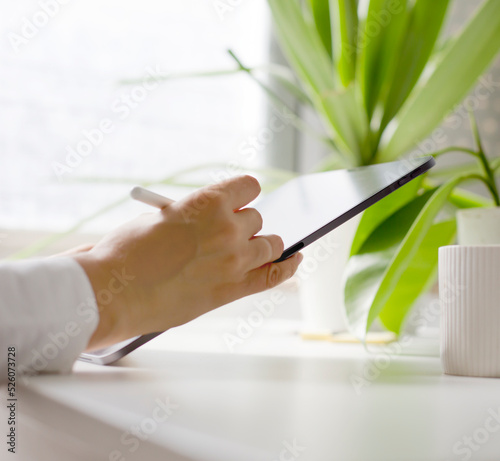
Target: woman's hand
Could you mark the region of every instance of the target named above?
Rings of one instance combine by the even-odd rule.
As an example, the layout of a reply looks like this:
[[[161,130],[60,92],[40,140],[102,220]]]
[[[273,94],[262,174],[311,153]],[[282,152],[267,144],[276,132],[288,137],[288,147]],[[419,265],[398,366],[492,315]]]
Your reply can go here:
[[[252,176],[242,176],[199,190],[183,200],[168,205],[159,212],[146,214],[112,232],[88,251],[73,256],[87,273],[97,298],[100,314],[100,323],[89,343],[88,349],[100,348],[137,335],[166,330],[185,323],[213,309],[242,297],[274,287],[291,277],[297,269],[302,258],[300,254],[279,263],[271,263],[283,253],[283,243],[280,237],[274,235],[254,237],[262,229],[262,218],[255,209],[244,207],[260,194],[260,185]]]

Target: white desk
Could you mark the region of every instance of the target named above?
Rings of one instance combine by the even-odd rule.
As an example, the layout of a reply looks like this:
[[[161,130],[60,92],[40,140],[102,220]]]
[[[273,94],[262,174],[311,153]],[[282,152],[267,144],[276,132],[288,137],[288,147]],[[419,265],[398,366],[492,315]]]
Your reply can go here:
[[[302,461],[395,460],[438,460],[467,459],[464,452],[454,453],[453,446],[467,436],[489,438],[473,454],[472,460],[500,460],[500,425],[496,433],[484,430],[489,410],[500,414],[500,380],[443,376],[437,356],[413,356],[408,353],[421,347],[416,340],[402,355],[367,355],[361,346],[301,341],[296,334],[297,322],[291,319],[270,319],[231,354],[222,338],[223,333],[235,331],[236,319],[223,314],[245,315],[249,307],[242,302],[165,334],[139,349],[113,367],[102,367],[79,362],[71,376],[42,376],[33,378],[21,389],[19,421],[21,425],[18,446],[25,459],[78,460],[110,459],[248,461],[298,459]],[[163,423],[154,424],[153,416],[163,419],[165,413],[156,402],[168,399],[178,406]],[[354,376],[363,376],[367,369],[375,377],[357,392],[351,381]],[[133,425],[142,426],[148,434],[144,442],[127,433]],[[295,441],[299,447],[294,456],[285,448]],[[427,349],[436,352],[436,343],[432,341]],[[109,455],[118,449],[123,457]]]

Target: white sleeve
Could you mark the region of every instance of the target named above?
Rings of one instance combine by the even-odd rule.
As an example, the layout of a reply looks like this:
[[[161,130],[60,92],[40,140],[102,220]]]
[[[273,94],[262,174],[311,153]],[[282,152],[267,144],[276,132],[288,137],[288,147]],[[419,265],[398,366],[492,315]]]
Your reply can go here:
[[[15,347],[15,366],[18,374],[30,374],[44,372],[69,372],[78,356],[85,348],[98,324],[99,316],[93,289],[82,267],[70,257],[55,257],[43,259],[0,264],[0,383],[7,381],[7,360],[9,347]]]

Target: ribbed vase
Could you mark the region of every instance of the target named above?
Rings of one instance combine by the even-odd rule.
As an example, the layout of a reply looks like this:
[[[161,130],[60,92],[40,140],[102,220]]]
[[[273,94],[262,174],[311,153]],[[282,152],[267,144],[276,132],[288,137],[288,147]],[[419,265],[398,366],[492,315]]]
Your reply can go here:
[[[486,245],[484,246],[448,246],[439,248],[439,283],[441,307],[441,359],[445,373],[455,375],[493,377],[500,377],[500,245]]]

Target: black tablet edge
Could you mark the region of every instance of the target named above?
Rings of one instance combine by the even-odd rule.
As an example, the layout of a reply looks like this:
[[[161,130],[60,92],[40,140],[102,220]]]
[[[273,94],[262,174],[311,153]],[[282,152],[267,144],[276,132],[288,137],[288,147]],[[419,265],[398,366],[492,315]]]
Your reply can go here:
[[[436,163],[434,157],[429,156],[427,161],[410,171],[405,175],[392,183],[354,207],[345,213],[298,242],[285,249],[281,256],[272,263],[277,263],[285,260],[320,238],[346,222],[352,218],[387,196],[394,191],[407,184],[414,179],[430,170]]]

